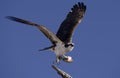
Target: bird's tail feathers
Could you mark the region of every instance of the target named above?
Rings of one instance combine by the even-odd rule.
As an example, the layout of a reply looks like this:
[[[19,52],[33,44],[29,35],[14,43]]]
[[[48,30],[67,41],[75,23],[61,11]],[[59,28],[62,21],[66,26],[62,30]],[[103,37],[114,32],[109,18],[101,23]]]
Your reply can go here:
[[[42,49],[38,50],[40,51],[49,50],[54,50],[52,49],[56,46],[49,46],[51,47],[46,47]]]

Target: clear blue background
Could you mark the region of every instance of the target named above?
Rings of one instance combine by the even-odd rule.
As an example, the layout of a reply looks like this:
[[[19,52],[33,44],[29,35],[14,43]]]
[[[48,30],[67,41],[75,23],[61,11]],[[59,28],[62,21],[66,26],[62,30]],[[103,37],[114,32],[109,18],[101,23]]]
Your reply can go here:
[[[57,66],[61,68],[70,74],[74,78],[120,78],[120,0],[58,0],[50,0],[52,1],[44,0],[1,0],[0,3],[0,78],[60,78],[60,76],[50,67],[54,59],[55,61],[55,57],[54,53],[48,51],[40,52],[38,50],[52,44],[49,41],[37,28],[19,23],[15,22],[9,20],[4,18],[6,16],[14,16],[32,21],[36,23],[41,24],[45,26],[49,29],[55,33],[56,33],[61,23],[65,18],[67,14],[75,3],[82,1],[87,5],[87,9],[86,13],[82,22],[77,28],[74,34],[73,42],[75,43],[75,47],[73,51],[67,54],[73,57],[74,61],[73,63],[67,63],[61,62],[61,64]]]

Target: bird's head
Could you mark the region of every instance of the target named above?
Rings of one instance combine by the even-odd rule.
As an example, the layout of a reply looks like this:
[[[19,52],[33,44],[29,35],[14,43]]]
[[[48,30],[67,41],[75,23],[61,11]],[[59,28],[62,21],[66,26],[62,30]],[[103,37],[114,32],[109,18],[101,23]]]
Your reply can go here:
[[[64,56],[63,59],[63,61],[70,63],[73,61],[72,57],[70,56]]]

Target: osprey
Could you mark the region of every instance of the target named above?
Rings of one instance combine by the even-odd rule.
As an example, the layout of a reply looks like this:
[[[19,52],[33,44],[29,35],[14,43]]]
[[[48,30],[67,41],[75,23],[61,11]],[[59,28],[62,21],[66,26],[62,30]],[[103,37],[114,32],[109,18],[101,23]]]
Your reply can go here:
[[[85,13],[86,9],[86,4],[85,6],[83,2],[80,3],[79,1],[77,5],[76,3],[68,14],[65,20],[62,22],[58,31],[56,34],[53,33],[48,29],[42,25],[37,24],[26,20],[22,19],[12,16],[7,16],[8,19],[18,22],[26,24],[37,27],[51,42],[52,44],[52,46],[48,47],[45,48],[40,50],[40,51],[47,50],[53,50],[51,51],[55,52],[56,58],[56,63],[57,63],[61,60],[62,60],[69,63],[73,61],[71,56],[66,56],[65,53],[72,51],[74,47],[74,42],[73,44],[72,39],[73,33],[78,24],[80,23]]]

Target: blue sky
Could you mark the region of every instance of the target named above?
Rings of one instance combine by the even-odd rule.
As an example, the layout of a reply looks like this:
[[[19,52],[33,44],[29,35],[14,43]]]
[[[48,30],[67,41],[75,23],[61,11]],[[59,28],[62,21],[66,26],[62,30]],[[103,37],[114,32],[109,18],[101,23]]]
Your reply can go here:
[[[60,1],[54,0],[50,1],[46,0],[1,0],[0,3],[0,10],[1,8],[0,15],[0,48],[1,46],[0,53],[0,78],[49,78],[61,78],[57,74],[51,67],[52,61],[56,59],[54,53],[48,51],[40,52],[38,50],[52,44],[49,41],[39,30],[34,27],[28,26],[20,23],[14,22],[4,18],[6,16],[14,16],[32,21],[36,23],[41,24],[45,26],[49,29],[55,33],[56,33],[59,26],[66,16],[67,14],[75,3],[83,1],[87,6],[87,10],[83,20],[81,24],[79,24],[79,25],[74,33],[73,42],[75,43],[75,47],[73,51],[67,54],[73,57],[74,61],[73,63],[66,63],[62,62],[58,66],[70,74],[74,78],[120,78],[120,14],[120,8],[119,10],[120,5],[120,1],[118,0],[70,0],[72,1],[64,0],[58,0]]]

